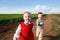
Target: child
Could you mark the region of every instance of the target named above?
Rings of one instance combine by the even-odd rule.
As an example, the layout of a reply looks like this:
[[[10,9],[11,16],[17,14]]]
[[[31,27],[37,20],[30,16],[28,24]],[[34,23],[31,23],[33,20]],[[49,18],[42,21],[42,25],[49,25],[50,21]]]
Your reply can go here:
[[[38,12],[38,19],[36,21],[37,28],[36,31],[36,37],[39,39],[37,40],[42,40],[42,35],[44,27],[44,23],[43,16],[42,12]]]
[[[31,21],[31,13],[29,12],[24,12],[23,19],[24,17],[24,22],[21,22],[18,27],[15,34],[14,35],[13,40],[34,40],[34,35],[32,31],[33,25],[30,21]]]

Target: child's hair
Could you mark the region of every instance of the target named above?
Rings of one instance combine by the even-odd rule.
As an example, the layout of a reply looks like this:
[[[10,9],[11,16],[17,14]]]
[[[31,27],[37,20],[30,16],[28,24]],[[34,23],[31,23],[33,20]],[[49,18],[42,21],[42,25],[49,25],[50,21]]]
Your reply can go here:
[[[38,14],[44,14],[42,12],[38,12]]]
[[[32,18],[32,14],[28,11],[24,12],[25,15],[26,13],[30,15]]]

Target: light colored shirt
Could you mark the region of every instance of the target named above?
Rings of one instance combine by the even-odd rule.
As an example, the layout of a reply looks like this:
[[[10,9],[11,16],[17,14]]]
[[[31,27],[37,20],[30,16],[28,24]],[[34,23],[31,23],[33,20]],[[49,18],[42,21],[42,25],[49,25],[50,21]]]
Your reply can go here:
[[[14,35],[13,40],[16,40],[16,38],[19,38],[21,30],[21,25],[19,24],[17,29]],[[32,24],[30,22],[27,24],[26,23],[25,21],[24,24],[28,25],[28,24]]]
[[[37,27],[45,28],[44,27],[44,19],[37,19],[36,22]]]

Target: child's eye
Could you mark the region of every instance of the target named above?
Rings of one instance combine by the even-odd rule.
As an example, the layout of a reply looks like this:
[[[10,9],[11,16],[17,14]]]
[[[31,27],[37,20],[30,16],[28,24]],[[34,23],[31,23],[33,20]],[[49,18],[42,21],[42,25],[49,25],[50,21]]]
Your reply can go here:
[[[30,17],[29,15],[28,17]]]

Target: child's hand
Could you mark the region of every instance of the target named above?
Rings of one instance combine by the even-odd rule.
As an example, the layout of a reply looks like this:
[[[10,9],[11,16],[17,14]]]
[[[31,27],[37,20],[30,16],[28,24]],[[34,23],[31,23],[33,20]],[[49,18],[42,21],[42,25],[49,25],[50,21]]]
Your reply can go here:
[[[16,38],[16,40],[19,40],[19,38]]]
[[[13,38],[13,40],[19,40],[19,38]]]
[[[43,23],[40,23],[41,26]]]

